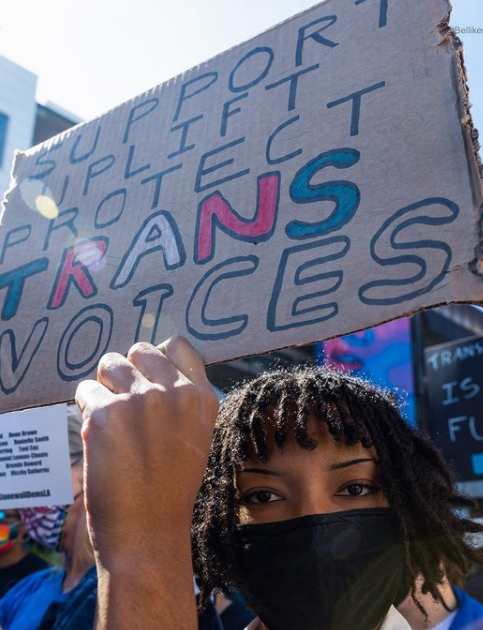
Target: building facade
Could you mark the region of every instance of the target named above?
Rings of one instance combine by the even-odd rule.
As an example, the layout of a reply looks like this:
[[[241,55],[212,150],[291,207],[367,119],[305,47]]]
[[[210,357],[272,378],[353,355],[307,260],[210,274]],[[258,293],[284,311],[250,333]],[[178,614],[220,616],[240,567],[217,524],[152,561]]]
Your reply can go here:
[[[10,60],[0,55],[0,200],[9,188],[14,154],[16,150],[24,150],[57,134],[79,123],[81,119],[53,104],[49,103],[43,105],[36,103],[37,76],[33,73]]]
[[[31,146],[35,124],[36,110],[35,96],[37,81],[36,75],[0,55],[0,197],[9,188],[13,156],[16,149],[25,149]]]

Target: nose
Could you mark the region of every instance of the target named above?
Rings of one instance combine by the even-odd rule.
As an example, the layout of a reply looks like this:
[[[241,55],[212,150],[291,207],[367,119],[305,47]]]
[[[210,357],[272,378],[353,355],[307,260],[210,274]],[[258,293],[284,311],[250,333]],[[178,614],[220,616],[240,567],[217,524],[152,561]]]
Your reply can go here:
[[[317,514],[325,514],[340,511],[340,506],[338,506],[328,491],[322,479],[315,479],[312,481],[305,483],[300,493],[297,508],[298,513],[297,516],[303,516]]]
[[[327,501],[304,501],[300,506],[298,516],[304,516],[316,514],[326,514],[334,512],[340,511],[340,507],[337,506]]]

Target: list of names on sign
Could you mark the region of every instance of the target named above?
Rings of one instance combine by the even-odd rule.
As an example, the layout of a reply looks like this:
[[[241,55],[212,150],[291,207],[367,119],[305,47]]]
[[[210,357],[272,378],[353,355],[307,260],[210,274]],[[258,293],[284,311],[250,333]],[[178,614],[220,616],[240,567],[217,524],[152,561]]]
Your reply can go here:
[[[52,407],[33,409],[22,412],[6,414],[1,417],[0,424],[0,509],[67,504],[72,501],[72,488],[67,431],[67,412],[65,404]]]

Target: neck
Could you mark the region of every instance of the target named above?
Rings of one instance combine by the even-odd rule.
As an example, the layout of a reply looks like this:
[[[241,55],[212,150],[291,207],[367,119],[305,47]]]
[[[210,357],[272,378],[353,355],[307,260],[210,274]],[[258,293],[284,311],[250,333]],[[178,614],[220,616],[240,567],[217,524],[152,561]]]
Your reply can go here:
[[[455,593],[446,578],[443,583],[439,588],[442,598],[446,605],[450,610],[446,609],[442,602],[433,600],[431,594],[422,594],[419,588],[417,591],[417,598],[427,612],[428,618],[426,619],[421,611],[418,609],[411,596],[407,597],[398,608],[399,612],[403,615],[413,630],[425,630],[429,627],[436,625],[448,617],[458,606],[458,602]]]
[[[0,554],[0,569],[4,569],[16,564],[26,557],[28,553],[18,541],[11,549],[6,552]]]
[[[64,593],[68,592],[74,588],[93,564],[92,562],[84,560],[83,561],[78,559],[75,554],[70,554],[66,552],[66,575],[64,579],[62,589]]]

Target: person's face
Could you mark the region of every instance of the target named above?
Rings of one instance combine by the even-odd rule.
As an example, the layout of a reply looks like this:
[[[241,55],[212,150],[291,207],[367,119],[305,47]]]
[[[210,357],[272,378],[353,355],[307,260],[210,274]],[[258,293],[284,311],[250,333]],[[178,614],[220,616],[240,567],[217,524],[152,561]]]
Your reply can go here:
[[[18,543],[20,539],[24,534],[24,527],[20,519],[18,511],[13,509],[9,509],[0,511],[0,525],[4,525],[8,527],[17,526],[17,535],[14,541],[10,542]],[[6,543],[8,544],[3,547],[7,548],[11,548],[12,544]]]
[[[0,512],[0,522],[7,524],[19,524],[21,523],[19,514],[17,510],[11,509],[7,509]]]
[[[311,451],[303,449],[297,444],[294,437],[288,437],[281,453],[270,438],[268,462],[264,463],[254,457],[248,459],[241,466],[236,475],[236,486],[239,499],[239,520],[240,524],[276,522],[314,514],[321,514],[361,508],[379,508],[388,506],[378,478],[377,458],[375,448],[365,449],[360,444],[349,446],[333,440],[324,422],[309,417],[309,434],[317,440],[317,447]]]

